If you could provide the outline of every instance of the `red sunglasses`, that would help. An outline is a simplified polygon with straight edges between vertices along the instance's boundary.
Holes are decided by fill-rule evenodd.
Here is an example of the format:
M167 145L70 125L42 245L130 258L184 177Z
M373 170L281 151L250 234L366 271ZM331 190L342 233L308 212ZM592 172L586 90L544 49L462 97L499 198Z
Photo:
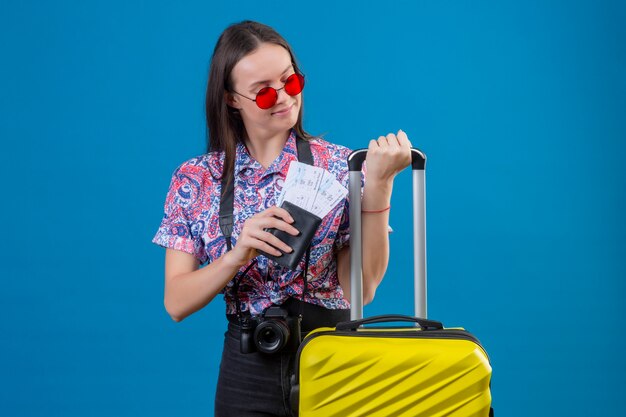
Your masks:
M233 92L256 103L259 108L264 109L268 109L272 107L276 104L278 97L278 91L284 89L287 94L291 96L294 96L301 93L304 87L304 75L295 73L290 76L286 79L284 86L278 89L275 89L271 87L264 87L257 93L255 99L246 96L235 91Z

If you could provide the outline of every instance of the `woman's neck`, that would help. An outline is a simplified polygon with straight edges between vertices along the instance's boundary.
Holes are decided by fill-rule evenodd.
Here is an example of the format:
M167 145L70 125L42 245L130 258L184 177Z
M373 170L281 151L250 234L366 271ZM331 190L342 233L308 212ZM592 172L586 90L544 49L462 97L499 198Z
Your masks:
M291 132L289 129L289 131L267 136L258 135L254 137L248 137L245 141L246 146L252 158L259 162L266 170L281 153Z

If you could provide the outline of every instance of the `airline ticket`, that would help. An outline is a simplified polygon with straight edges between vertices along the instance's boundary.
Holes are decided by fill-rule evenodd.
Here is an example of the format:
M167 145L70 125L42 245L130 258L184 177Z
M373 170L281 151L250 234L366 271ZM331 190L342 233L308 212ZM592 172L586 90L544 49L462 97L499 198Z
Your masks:
M332 174L325 169L306 164L293 160L290 164L283 188L278 198L277 205L280 206L284 201L288 201L316 215L321 218L325 217L335 206L347 196L348 190L340 184Z

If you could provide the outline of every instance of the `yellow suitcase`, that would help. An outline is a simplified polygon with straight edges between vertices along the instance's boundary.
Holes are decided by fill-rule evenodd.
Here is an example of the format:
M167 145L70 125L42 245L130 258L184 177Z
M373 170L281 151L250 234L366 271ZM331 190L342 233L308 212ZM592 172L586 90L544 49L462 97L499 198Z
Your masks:
M462 329L443 329L441 323L404 316L377 316L367 319L341 323L335 328L320 328L308 335L300 346L296 361L292 398L300 416L348 417L357 416L380 417L400 416L413 417L442 417L446 416L479 417L491 416L490 410L491 402L490 385L491 367L486 353L476 338ZM386 328L359 328L363 323L414 321L422 327Z
M474 336L461 328L445 329L440 322L419 318L426 317L425 184L425 155L413 148L414 248L415 316L393 315L378 316L362 319L360 172L366 150L354 151L349 158L350 179L351 259L351 321L338 324L336 328L322 328L310 333L303 341L298 350L292 382L292 410L301 417L448 417L492 417L490 383L492 369L486 352ZM389 327L393 322L404 322L404 327ZM382 322L386 327L361 327Z

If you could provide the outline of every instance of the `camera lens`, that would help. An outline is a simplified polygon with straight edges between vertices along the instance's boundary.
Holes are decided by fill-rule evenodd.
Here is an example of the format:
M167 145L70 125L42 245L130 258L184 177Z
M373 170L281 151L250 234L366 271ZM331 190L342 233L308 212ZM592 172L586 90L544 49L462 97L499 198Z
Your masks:
M290 334L289 329L283 321L275 320L268 320L259 324L255 329L254 338L258 351L265 353L275 353L281 350L286 344Z

